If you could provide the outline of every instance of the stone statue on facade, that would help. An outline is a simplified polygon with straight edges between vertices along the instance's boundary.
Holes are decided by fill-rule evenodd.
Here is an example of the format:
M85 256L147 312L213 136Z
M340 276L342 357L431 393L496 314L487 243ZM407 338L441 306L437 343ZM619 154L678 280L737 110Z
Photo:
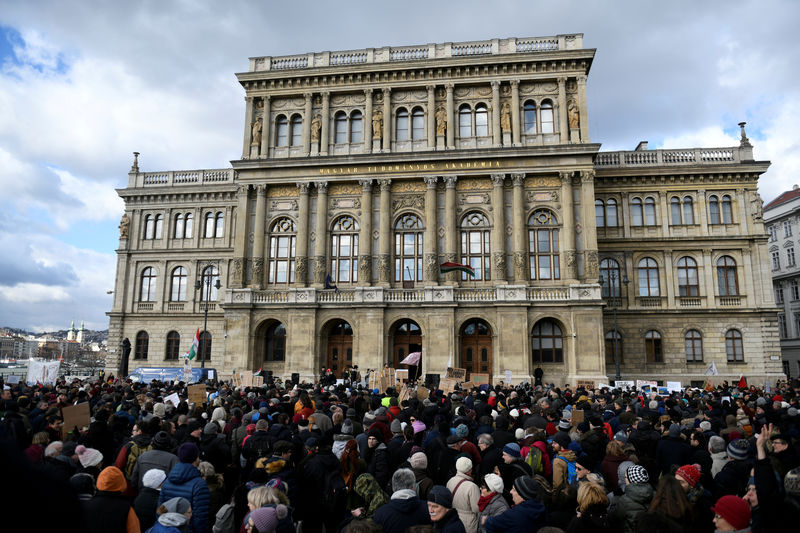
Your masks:
M118 227L120 231L120 238L128 238L129 234L130 219L127 213L124 213L121 219L120 223Z
M317 113L313 118L310 125L311 139L312 142L319 142L320 138L321 128L321 116Z
M580 120L579 116L579 112L576 104L574 100L570 100L568 107L568 117L569 127L572 129L578 129Z
M500 119L501 127L502 131L507 132L511 132L511 115L510 106L508 102L502 103L500 114Z
M435 115L436 127L436 135L445 135L446 127L446 112L443 107L439 107L436 111Z
M763 201L758 191L755 191L753 197L751 201L752 212L752 216L754 220L763 220Z
M251 136L252 138L251 145L255 146L259 146L261 142L262 136L262 120L258 117L253 123L251 127Z
M374 110L372 117L372 122L373 140L379 140L382 138L383 128L383 113L379 110Z

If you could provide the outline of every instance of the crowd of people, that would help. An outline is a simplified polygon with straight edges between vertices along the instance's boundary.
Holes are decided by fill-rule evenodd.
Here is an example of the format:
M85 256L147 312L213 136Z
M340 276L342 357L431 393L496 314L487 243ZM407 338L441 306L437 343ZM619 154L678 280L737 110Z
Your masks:
M800 382L781 383L772 389L735 387L724 383L713 390L691 389L664 395L649 391L572 388L549 385L485 386L456 392L419 388L377 390L349 382L305 384L272 382L260 387L235 387L223 382L206 384L206 402L189 403L185 382L134 383L111 379L38 385L4 385L0 405L0 459L4 480L1 496L8 517L19 517L38 531L243 533L436 532L458 533L541 532L772 532L800 522ZM64 427L63 409L86 402L92 419L84 426ZM165 399L177 392L177 406Z

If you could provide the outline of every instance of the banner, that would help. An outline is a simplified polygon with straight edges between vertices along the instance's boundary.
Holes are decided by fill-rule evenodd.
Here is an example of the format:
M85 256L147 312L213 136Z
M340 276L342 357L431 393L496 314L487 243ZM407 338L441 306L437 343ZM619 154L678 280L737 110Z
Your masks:
M26 379L27 385L32 386L38 383L45 384L54 384L58 377L60 365L60 361L38 361L30 360L28 364L28 373Z
M682 389L682 384L679 380L678 382L667 381L666 383L667 389L671 392L680 392Z
M614 382L615 388L626 389L631 389L634 387L635 383L634 381L623 380L619 380Z

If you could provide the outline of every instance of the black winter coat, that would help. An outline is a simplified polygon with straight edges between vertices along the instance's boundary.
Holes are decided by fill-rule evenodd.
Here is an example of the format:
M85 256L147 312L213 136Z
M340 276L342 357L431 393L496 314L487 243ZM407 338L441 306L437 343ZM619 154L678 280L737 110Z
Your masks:
M154 525L157 519L157 513L159 494L159 490L145 487L139 493L134 502L133 506L139 520L141 532L145 531Z
M681 466L688 464L692 451L691 446L686 442L679 438L669 437L664 437L658 442L656 454L656 459L661 469L662 474L666 474L670 472L670 467L673 465Z

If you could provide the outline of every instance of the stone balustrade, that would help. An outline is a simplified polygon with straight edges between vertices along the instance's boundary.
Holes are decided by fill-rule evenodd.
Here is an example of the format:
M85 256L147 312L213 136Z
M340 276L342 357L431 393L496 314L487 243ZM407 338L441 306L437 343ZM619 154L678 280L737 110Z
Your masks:
M196 186L202 184L232 184L234 181L235 173L233 169L204 169L199 170L132 173L130 180L129 187L159 187L182 186Z
M745 160L747 155L751 154L751 148L744 156L742 147L732 147L728 148L702 148L670 150L666 149L635 151L599 152L595 161L596 168L645 167L691 165L717 165L721 163L728 163L737 164Z

